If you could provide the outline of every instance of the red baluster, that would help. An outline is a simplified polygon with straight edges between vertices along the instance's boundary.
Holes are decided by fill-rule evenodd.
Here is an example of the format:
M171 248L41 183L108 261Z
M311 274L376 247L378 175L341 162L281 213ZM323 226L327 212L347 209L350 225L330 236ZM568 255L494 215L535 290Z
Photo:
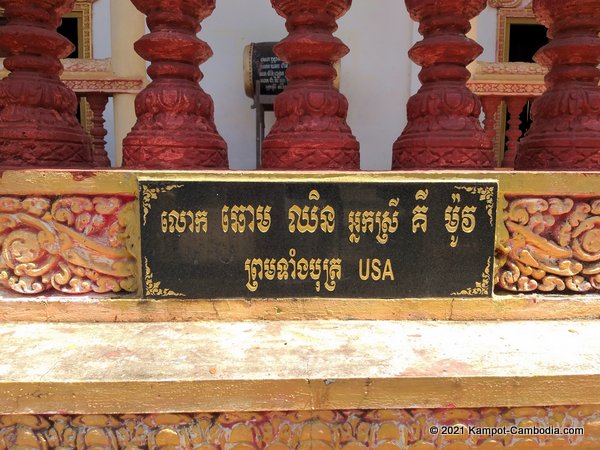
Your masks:
M104 138L107 134L107 131L104 126L105 120L103 115L108 101L108 95L103 93L91 93L87 95L86 99L93 113L92 123L93 125L90 134L92 136L94 165L97 167L110 167L111 165L105 148L106 142Z
M499 108L502 102L502 97L496 96L485 96L481 98L481 101L485 117L484 120L484 130L492 143L494 144L497 134L496 128L497 124L497 117ZM499 161L496 161L497 166Z
M301 169L359 169L359 145L346 122L348 103L345 97L334 88L333 83L336 73L333 64L350 51L333 33L337 28L336 21L351 7L351 0L271 0L276 11L287 20L286 26L290 34L275 47L275 51L282 59L290 64L286 72L289 83L284 92L276 98L275 105L276 122L263 143L263 155L262 164L264 168Z
M470 75L466 66L482 52L482 47L465 35L470 29L469 21L485 8L487 0L404 0L413 20L420 22L419 32L425 37L410 50L409 55L412 60L423 67L419 77L423 84L419 92L410 99L407 106L408 124L400 137L393 146L393 169L463 168L478 169L494 167L495 157L490 140L482 128L479 120L481 105L479 98L465 87Z
M521 122L520 116L527 101L527 97L515 96L511 96L506 99L507 111L510 116L510 118L507 124L506 135L507 140L506 143L507 150L502 161L502 167L507 168L514 168L515 160L520 143L519 141L522 135L522 132L520 128Z
M547 91L534 102L532 109L533 126L522 140L515 164L516 169L567 169L600 170L600 89L598 85L600 78L600 71L597 67L600 62L600 3L596 0L533 0L533 9L538 20L549 28L548 36L554 39L539 51L535 58L538 63L551 68L546 78Z
M496 130L497 118L498 110L502 102L502 97L494 96L486 96L481 98L482 105L485 117L484 120L484 130L492 142L497 134Z
M4 65L11 72L0 84L0 165L19 167L92 167L92 148L89 138L76 119L77 96L59 80L63 67L59 59L71 54L74 47L68 40L56 32L63 15L71 11L75 0L0 0L0 6L4 8L7 24L0 28L0 51L7 56Z
M143 58L152 62L147 72L154 81L136 97L137 124L123 141L124 166L140 168L171 169L226 168L228 164L226 144L217 131L214 122L214 107L211 97L202 90L198 83L203 77L198 66L213 55L209 45L195 36L200 30L200 22L211 14L215 6L215 0L132 0L133 4L146 15L150 33L135 43L135 50Z

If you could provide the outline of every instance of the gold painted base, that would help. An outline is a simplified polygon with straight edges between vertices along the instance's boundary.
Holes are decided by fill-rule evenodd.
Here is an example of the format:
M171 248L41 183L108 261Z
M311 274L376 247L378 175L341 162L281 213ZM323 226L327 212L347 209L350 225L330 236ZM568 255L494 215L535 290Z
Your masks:
M0 326L0 414L55 414L64 411L74 414L101 414L165 412L264 411L352 409L459 408L600 404L600 342L598 338L599 321L513 321L485 322L313 320L309 321L220 321L153 323L7 323Z
M136 296L113 298L106 296L98 298L80 297L47 297L42 300L36 297L14 297L0 299L0 322L61 322L65 323L88 322L188 322L208 320L213 321L247 321L264 320L275 321L298 320L445 320L449 321L500 320L584 320L600 318L600 295L572 296L560 295L508 295L497 295L492 299L457 298L453 299L346 299L264 299L256 300L238 299L194 300L185 299L153 300L142 301Z

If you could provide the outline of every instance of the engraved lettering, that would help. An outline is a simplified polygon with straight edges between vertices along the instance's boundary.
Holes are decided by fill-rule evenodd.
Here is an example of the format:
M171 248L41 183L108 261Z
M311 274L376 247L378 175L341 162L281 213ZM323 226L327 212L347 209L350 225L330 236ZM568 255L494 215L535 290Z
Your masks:
M259 288L259 281L277 281L298 280L303 281L310 280L315 283L315 291L320 292L323 286L329 293L334 291L342 275L342 258L296 258L297 254L296 249L292 248L288 252L289 258L246 258L244 268L247 277L246 288L251 292L256 292ZM385 273L391 271L391 266L384 269L384 277Z
M350 233L348 238L351 243L359 243L362 235L371 234L375 234L376 241L381 244L385 244L389 241L389 236L397 232L399 225L399 213L397 210L387 211L369 211L351 210L348 215L348 229ZM396 208L399 204L399 199L395 198L388 201L388 207Z
M335 211L331 206L327 205L322 208L316 205L311 206L307 205L302 206L294 204L288 209L288 218L289 222L288 229L290 233L305 233L314 234L319 229L325 233L332 233L335 229ZM320 193L316 190L312 190L309 194L309 201L320 201Z
M379 258L369 258L365 259L361 258L359 261L359 276L362 281L395 281L395 276L390 258L382 262Z
M208 232L208 213L205 211L180 211L172 210L169 212L163 211L161 214L161 230L163 233L178 234L183 234L187 232L199 234Z
M256 229L261 233L267 233L271 226L271 206L267 205L260 205L255 208L253 205L224 205L221 212L221 226L224 233L231 233L242 234L247 232L254 233Z

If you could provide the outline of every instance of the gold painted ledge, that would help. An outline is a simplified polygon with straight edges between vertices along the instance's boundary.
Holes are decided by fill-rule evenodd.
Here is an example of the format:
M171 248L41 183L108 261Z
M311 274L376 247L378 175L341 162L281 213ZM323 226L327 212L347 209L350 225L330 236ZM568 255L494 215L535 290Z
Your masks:
M600 404L600 344L597 321L449 322L383 321L329 321L142 323L114 324L4 324L0 329L0 414L56 414L113 414L159 412L267 411L432 408L468 408Z
M236 321L266 320L271 321L300 320L443 320L447 321L498 320L591 320L600 319L600 295L556 296L535 295L503 295L488 299L459 298L453 299L270 299L249 300L243 299L183 300L179 299L161 300L144 300L134 297L110 298L106 297L94 298L82 296L68 297L14 297L0 299L0 322L63 322L67 323L86 322L153 322Z

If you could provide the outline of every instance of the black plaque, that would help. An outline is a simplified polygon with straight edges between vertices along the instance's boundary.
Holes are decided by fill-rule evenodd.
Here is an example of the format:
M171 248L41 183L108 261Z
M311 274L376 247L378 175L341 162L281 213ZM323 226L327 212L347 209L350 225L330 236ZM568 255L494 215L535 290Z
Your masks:
M145 298L223 299L228 298L372 298L491 297L494 248L497 182L452 181L424 182L268 182L140 181L142 258Z
M287 84L287 80L285 76L288 64L284 62L274 53L273 48L276 42L266 42L262 43L253 43L251 49L252 87L259 81L260 89L260 95L267 96L275 96L282 92Z

